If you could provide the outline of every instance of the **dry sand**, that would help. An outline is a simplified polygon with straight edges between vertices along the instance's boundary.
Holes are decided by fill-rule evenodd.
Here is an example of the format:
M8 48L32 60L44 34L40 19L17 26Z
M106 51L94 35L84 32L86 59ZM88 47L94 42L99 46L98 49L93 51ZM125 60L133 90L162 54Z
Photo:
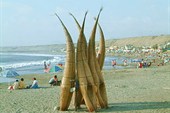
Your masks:
M108 70L104 70L103 73L105 80L107 88L107 92L109 105L109 109L98 109L98 113L117 113L121 112L126 113L170 113L170 63L165 66L156 67L152 67L145 69L130 69L114 70L116 69ZM24 75L25 81L27 85L31 82L31 78L35 76L39 82L39 85L43 88L37 89L33 89L15 90L11 92L7 90L8 84L0 84L0 113L58 113L71 113L75 112L73 104L72 102L68 111L63 112L54 110L59 104L60 92L60 86L50 87L48 82L52 75L40 74L42 75L36 74L38 75ZM77 112L87 112L86 108L83 104ZM62 73L58 73L59 78L62 79Z

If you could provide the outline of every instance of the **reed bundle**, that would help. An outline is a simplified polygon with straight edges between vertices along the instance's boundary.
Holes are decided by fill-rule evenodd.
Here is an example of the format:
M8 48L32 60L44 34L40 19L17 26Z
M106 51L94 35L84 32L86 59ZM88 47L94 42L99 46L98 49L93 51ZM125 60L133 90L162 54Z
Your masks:
M77 79L79 82L79 90L76 92L78 93L74 99L75 101L76 99L76 106L80 106L81 105L81 101L84 100L85 104L90 112L95 111L97 110L97 106L98 104L101 108L105 108L108 107L107 96L106 89L103 76L102 75L101 71L103 67L105 55L105 43L104 34L101 27L98 23L98 22L100 14L102 10L101 8L98 15L95 23L89 40L88 46L87 48L87 43L86 38L84 32L85 21L87 13L86 11L83 22L82 27L80 25L75 17L70 13L71 17L72 16L76 23L79 31L79 37L77 43L77 52L75 53L74 43L73 45L72 39L67 29L57 14L56 15L60 21L63 27L65 34L66 38L67 50L67 54L63 77L61 85L61 91L60 106L60 110L63 111L67 110L70 104L70 103L72 96L72 92L70 92L70 90L73 86L73 84L69 81ZM100 32L100 37L101 35L100 42L100 46L99 53L98 57L96 57L95 44L95 36L97 27L97 23L98 24ZM76 53L76 58L75 56Z

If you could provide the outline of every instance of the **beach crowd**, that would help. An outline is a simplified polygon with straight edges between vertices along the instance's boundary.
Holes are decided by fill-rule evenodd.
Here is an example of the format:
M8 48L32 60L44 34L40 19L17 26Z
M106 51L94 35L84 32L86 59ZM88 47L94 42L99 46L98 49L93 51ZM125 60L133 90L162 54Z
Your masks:
M18 78L13 84L14 85L10 85L8 88L9 90L24 89L35 89L40 88L38 84L38 82L36 78L34 78L36 77L32 78L32 83L28 85L25 84L24 79L25 78L21 78L19 82ZM50 86L55 86L60 85L61 82L62 81L58 80L57 75L54 75L53 78L52 77L49 81Z
M33 84L31 84L27 86L26 85L24 81L24 78L21 78L19 82L18 78L14 83L14 84L9 86L8 89L10 90L23 89L34 89L38 88L38 82L34 76L32 83Z

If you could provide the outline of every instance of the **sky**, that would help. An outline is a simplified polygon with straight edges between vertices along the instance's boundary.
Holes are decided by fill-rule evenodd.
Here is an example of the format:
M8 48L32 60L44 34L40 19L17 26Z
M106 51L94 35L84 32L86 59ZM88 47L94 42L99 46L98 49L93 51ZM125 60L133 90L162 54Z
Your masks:
M96 17L101 7L103 7L103 10L100 15L99 22L104 32L105 39L115 39L131 37L142 36L150 36L165 35L170 34L170 0L0 0L0 47L9 46L27 46L38 45L61 44L65 44L66 42L65 35L63 29L59 20L55 15L56 12L63 21L69 32L72 37L74 43L77 43L79 33L76 25L73 19L69 14L70 12L76 17L80 24L82 24L85 12L88 11L85 26L85 34L88 42L93 27L95 22L94 17ZM100 40L99 39L99 33L97 28L96 41Z

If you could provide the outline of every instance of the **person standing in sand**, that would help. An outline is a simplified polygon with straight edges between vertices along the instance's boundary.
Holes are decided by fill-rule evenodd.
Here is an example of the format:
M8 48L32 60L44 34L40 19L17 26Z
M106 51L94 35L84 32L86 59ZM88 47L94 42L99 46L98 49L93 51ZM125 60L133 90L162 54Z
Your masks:
M116 64L116 60L112 60L112 66L114 67Z
M47 69L47 65L45 60L44 62L44 67L45 71Z
M123 60L124 66L127 66L127 60L125 60L127 59Z
M142 62L138 62L138 68L142 68L143 67L143 63Z

